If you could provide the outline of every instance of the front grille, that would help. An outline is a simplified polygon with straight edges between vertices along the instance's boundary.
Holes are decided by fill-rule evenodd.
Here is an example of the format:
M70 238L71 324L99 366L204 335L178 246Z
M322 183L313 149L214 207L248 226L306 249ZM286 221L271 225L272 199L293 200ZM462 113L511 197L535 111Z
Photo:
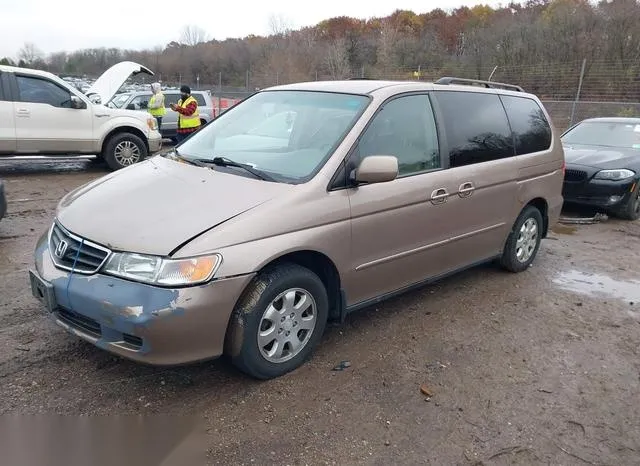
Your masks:
M100 324L95 320L65 309L59 309L58 314L61 320L67 324L85 333L95 337L100 338L102 334Z
M585 181L587 178L587 172L579 170L571 169L567 169L565 172L564 182L573 182L575 183Z
M100 246L80 238L67 231L55 222L51 230L49 241L49 246L52 259L55 265L66 270L72 270L79 273L89 274L97 272L110 254L109 250Z

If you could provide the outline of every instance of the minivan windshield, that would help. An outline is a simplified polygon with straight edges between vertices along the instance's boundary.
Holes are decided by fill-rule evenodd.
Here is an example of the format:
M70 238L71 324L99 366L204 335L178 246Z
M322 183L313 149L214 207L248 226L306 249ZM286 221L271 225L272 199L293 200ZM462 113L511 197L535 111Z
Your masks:
M640 149L640 124L621 122L584 122L579 124L563 135L562 140L563 144L584 145L590 145L607 147Z
M369 103L369 97L361 95L311 91L296 91L275 90L259 92L221 115L181 144L178 149L181 157L204 162L223 159L251 167L277 181L299 183L310 179L322 166L355 123ZM233 171L244 176L246 171Z

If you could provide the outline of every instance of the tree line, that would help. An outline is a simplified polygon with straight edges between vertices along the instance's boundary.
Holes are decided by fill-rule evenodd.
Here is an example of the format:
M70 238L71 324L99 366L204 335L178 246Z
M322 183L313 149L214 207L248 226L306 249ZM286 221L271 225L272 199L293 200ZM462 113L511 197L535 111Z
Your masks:
M466 77L487 79L491 70L498 66L500 80L520 83L533 68L541 74L534 91L543 93L567 80L572 81L563 98L571 98L578 78L574 66L566 77L566 63L579 63L586 59L586 72L596 80L598 88L608 90L620 98L640 100L640 3L635 0L605 0L595 3L584 0L529 0L498 8L482 5L471 8L463 7L448 11L437 9L421 14L399 9L387 17L367 20L347 17L330 18L313 26L294 30L282 19L272 18L270 35L220 40L208 40L205 32L195 27L186 27L181 39L150 50L125 50L110 48L89 49L43 55L34 44L26 44L19 53L18 65L45 69L58 74L97 76L110 66L122 60L133 60L151 68L164 82L206 83L212 85L247 87L262 87L279 83L318 79L338 79L356 76L425 79L455 73ZM0 63L12 63L6 57Z

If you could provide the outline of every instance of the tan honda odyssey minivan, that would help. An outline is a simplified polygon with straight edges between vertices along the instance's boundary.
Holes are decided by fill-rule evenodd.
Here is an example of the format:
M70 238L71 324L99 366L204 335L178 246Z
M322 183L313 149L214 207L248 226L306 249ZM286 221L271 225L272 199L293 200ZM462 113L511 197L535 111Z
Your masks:
M156 365L183 364L227 354L236 366L251 376L264 379L279 376L301 365L317 345L329 320L341 321L348 313L468 267L496 259L510 272L527 270L550 226L557 221L561 209L564 157L561 142L539 100L516 86L443 77L435 83L356 80L285 85L260 91L221 115L170 152L100 178L68 194L59 204L54 222L35 247L35 269L30 271L31 289L57 324L99 347L127 358Z

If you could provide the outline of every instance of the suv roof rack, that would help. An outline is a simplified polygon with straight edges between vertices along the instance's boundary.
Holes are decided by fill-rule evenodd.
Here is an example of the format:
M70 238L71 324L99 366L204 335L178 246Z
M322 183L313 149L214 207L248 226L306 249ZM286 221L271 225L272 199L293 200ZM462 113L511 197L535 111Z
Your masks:
M477 80L473 79L458 78L454 77L443 77L434 82L434 84L443 85L459 84L464 85L479 85L487 88L502 89L520 92L525 92L521 86L490 81Z

